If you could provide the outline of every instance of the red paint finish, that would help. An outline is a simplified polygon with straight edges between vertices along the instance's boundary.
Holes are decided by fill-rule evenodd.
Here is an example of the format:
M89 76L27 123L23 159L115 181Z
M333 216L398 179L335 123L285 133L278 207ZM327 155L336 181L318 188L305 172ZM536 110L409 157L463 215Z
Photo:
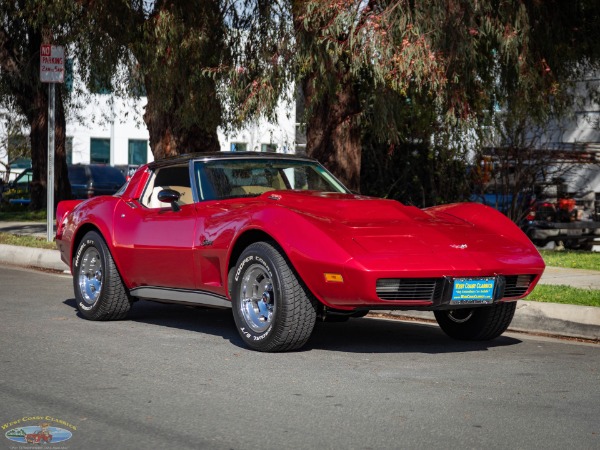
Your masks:
M99 197L82 202L60 202L57 214L58 229L57 244L64 262L71 263L73 252L84 230L94 226L104 237L127 287L154 286L204 290L227 296L227 271L233 264L232 249L246 233L259 231L278 243L306 285L324 305L341 309L352 309L357 307L428 306L430 302L400 301L382 301L375 293L377 278L485 277L500 275L535 275L527 294L535 286L545 268L542 258L527 237L507 218L492 208L470 203L441 206L422 210L391 201L350 194L284 190L267 192L257 197L205 201L183 206L178 212L169 207L149 209L139 203L150 170L144 165L136 173L120 196ZM326 283L324 272L342 274L344 283Z

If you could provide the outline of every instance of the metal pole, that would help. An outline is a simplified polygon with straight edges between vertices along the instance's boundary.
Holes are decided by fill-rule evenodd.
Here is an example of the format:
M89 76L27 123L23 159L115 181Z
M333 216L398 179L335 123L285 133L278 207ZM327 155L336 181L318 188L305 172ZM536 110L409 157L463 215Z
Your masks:
M49 90L48 113L48 136L47 179L47 238L48 242L52 242L54 239L54 165L55 143L55 84L51 82L48 84Z

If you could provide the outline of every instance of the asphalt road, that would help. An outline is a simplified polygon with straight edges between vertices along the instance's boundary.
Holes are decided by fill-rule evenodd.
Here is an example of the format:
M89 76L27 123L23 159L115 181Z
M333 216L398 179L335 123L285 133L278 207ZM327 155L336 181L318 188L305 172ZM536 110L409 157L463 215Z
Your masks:
M284 354L263 354L246 350L238 337L229 311L197 309L139 301L133 308L130 321L91 322L77 316L70 277L0 266L0 448L27 448L4 437L9 430L47 423L72 432L72 438L62 443L45 444L42 448L94 449L195 449L432 448L495 448L600 449L600 346L510 333L490 343L465 343L448 340L437 326L367 318L340 324L320 324L304 351Z

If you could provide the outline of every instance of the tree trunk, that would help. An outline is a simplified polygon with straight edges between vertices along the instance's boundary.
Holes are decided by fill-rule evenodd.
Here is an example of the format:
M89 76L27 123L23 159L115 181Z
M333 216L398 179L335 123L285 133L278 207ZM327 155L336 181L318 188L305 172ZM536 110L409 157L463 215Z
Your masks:
M32 104L31 113L28 117L30 128L30 135L32 167L31 198L30 209L35 210L43 209L46 205L47 199L46 193L47 183L47 139L48 127L47 118L48 101L45 86L40 83L32 96Z
M341 86L341 90L315 102L312 77L307 77L303 83L304 99L307 110L311 111L307 125L307 154L318 160L350 189L355 192L360 192L361 153L362 149L360 130L354 120L355 116L360 113L360 106L354 86L348 82Z
M47 205L47 173L48 167L47 163L48 153L48 98L47 91L49 86L40 83L34 94L33 107L29 116L32 168L33 173L31 187L31 200L30 209L35 210L44 209ZM59 201L71 198L71 188L68 178L66 158L66 128L66 123L62 98L59 85L57 85L55 99L55 153L54 157L55 167L54 193L55 207Z
M56 85L56 103L55 126L55 165L54 170L55 180L54 184L55 188L54 198L56 207L59 201L71 199L72 197L71 185L68 176L67 160L66 141L66 120L63 99L61 89L62 85Z
M145 108L144 119L149 132L150 146L155 160L161 159L178 155L197 152L219 152L220 148L216 126L210 129L206 129L197 123L192 125L184 126L181 121L176 111L176 106L172 107L170 111L165 111L161 108L156 107L156 102L161 100L155 98L152 94L152 90L147 88L147 96L148 102ZM216 89L213 97L216 97Z

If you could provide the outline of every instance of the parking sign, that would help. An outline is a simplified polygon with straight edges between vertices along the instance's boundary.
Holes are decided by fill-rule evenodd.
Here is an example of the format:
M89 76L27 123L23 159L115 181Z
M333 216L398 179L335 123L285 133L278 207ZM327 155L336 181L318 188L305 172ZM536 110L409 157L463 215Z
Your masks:
M64 65L65 67L64 58L64 47L45 44L40 47L40 80L44 83L64 83Z

